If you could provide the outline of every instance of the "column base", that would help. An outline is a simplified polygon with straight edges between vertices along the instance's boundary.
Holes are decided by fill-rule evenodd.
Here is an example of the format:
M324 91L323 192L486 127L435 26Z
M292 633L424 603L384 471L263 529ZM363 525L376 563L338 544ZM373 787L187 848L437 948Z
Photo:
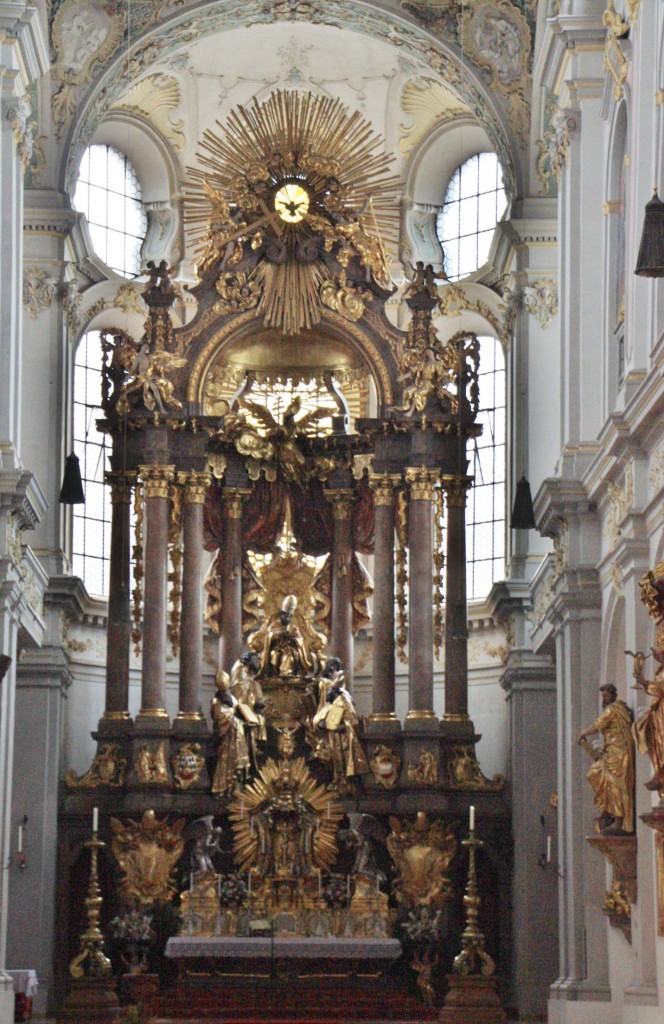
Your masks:
M14 1024L14 1015L15 1001L13 987L13 982L11 976L0 970L0 1024Z
M432 709L408 710L404 725L404 732L417 732L424 731L429 733L433 730L439 735L439 721L436 715Z
M473 722L467 714L445 713L442 718L440 724L441 734L443 738L450 741L473 742L477 742L480 737L475 734L475 730Z
M394 713L387 714L377 713L369 716L365 724L365 736L368 738L390 737L399 736L402 730L401 724Z

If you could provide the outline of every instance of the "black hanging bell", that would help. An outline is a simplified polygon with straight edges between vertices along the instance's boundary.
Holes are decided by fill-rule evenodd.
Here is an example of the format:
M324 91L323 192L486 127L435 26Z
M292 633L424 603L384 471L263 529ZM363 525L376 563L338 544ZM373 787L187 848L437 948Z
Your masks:
M530 485L524 473L517 484L515 497L512 510L510 525L511 529L536 529L537 525L535 521Z
M62 485L59 499L59 503L72 505L85 503L85 497L82 482L79 458L73 453L67 456Z
M653 196L646 206L643 229L635 274L641 276L657 278L664 277L664 202L660 200L656 188Z

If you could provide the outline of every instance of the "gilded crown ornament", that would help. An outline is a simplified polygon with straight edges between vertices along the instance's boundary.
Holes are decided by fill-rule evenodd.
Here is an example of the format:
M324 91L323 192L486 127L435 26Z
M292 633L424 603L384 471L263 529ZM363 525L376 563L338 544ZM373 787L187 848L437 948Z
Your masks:
M258 311L266 324L293 335L318 323L326 306L349 321L360 319L374 291L384 296L392 290L386 244L394 240L398 223L397 180L388 173L391 160L385 153L382 140L357 112L352 113L338 100L298 92L276 91L267 101L233 111L226 122L223 138L208 130L203 137L198 167L189 171L193 184L187 196L188 227L199 240L199 273L202 279L212 272L225 282L231 269L254 297L259 294Z

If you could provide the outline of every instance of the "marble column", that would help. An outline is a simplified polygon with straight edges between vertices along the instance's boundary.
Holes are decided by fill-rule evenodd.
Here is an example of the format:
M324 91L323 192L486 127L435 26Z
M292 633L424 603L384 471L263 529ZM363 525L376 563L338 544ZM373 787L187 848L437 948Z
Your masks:
M374 540L373 650L373 685L371 722L396 722L395 705L395 582L394 559L395 509L395 487L400 481L400 475L378 474L371 477L371 483L374 493L375 525Z
M202 721L201 699L203 637L202 576L203 538L203 508L206 492L210 482L210 474L199 472L180 472L177 479L183 490L183 516L182 525L183 547L182 580L180 676L178 721Z
M242 622L242 560L243 556L242 535L242 502L249 492L241 488L228 487L223 490L222 503L224 525L222 555L221 632L219 646L219 659L220 667L229 673L232 666L241 655L243 647Z
M433 708L433 604L432 509L437 472L423 467L406 469L406 479L410 487L408 537L409 553L408 585L409 589L408 630L409 685L409 701L407 721L426 721L435 719Z
M468 709L467 605L466 556L466 528L465 513L467 492L470 486L470 478L444 475L442 479L442 484L446 497L446 512L445 621L445 709L442 721L461 726L469 722Z
M341 659L346 674L347 686L351 687L354 665L354 643L352 629L352 594L353 590L352 569L353 548L352 543L352 509L355 498L351 489L339 488L327 491L326 496L332 505L334 528L332 550L330 637L328 654Z
M105 712L102 720L126 722L129 718L129 661L131 634L130 595L129 597L131 540L130 533L130 509L134 474L118 471L106 473L106 481L110 485L112 506L107 641Z
M165 704L167 620L167 584L169 529L169 487L174 478L174 467L169 465L144 465L139 468L145 491L145 520L144 571L142 689L140 719L168 719Z

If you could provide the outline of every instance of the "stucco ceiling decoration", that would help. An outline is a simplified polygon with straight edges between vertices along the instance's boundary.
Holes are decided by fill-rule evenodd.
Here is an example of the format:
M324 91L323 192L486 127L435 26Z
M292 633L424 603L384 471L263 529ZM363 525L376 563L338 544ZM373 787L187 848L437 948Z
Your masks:
M512 195L515 191L515 164L507 116L496 95L485 85L489 73L477 71L469 59L462 61L458 46L447 37L438 39L418 25L367 0L288 0L206 0L193 11L184 6L173 10L173 4L162 5L159 22L148 28L133 44L130 51L116 56L115 62L101 79L96 90L79 104L80 118L75 130L67 171L67 186L72 184L81 154L104 115L132 81L154 70L154 65L166 61L202 37L253 26L277 24L281 22L304 23L359 33L392 46L401 59L411 63L411 72L438 78L458 95L460 102L467 104L492 141L505 170L507 187Z
M181 99L180 87L176 78L160 73L156 73L143 79L133 86L113 104L113 109L120 109L143 117L150 121L159 132L172 144L175 151L180 153L185 143L184 120L173 121L171 112L178 107Z
M456 96L438 81L424 78L417 78L406 83L401 98L401 108L411 119L410 125L400 125L401 137L398 150L407 158L435 125L459 116L467 115L472 112L465 104L461 104Z
M397 179L389 173L393 158L385 154L383 141L357 112L351 113L340 101L307 93L276 91L265 103L236 108L226 120L221 137L208 130L202 140L198 167L189 170L190 185L186 192L186 221L192 237L201 241L199 273L203 281L213 272L217 282L234 276L245 292L250 285L256 286L252 299L267 326L276 327L291 335L318 324L326 306L350 321L360 320L374 292L390 293L390 260L384 244L395 242L398 230Z

